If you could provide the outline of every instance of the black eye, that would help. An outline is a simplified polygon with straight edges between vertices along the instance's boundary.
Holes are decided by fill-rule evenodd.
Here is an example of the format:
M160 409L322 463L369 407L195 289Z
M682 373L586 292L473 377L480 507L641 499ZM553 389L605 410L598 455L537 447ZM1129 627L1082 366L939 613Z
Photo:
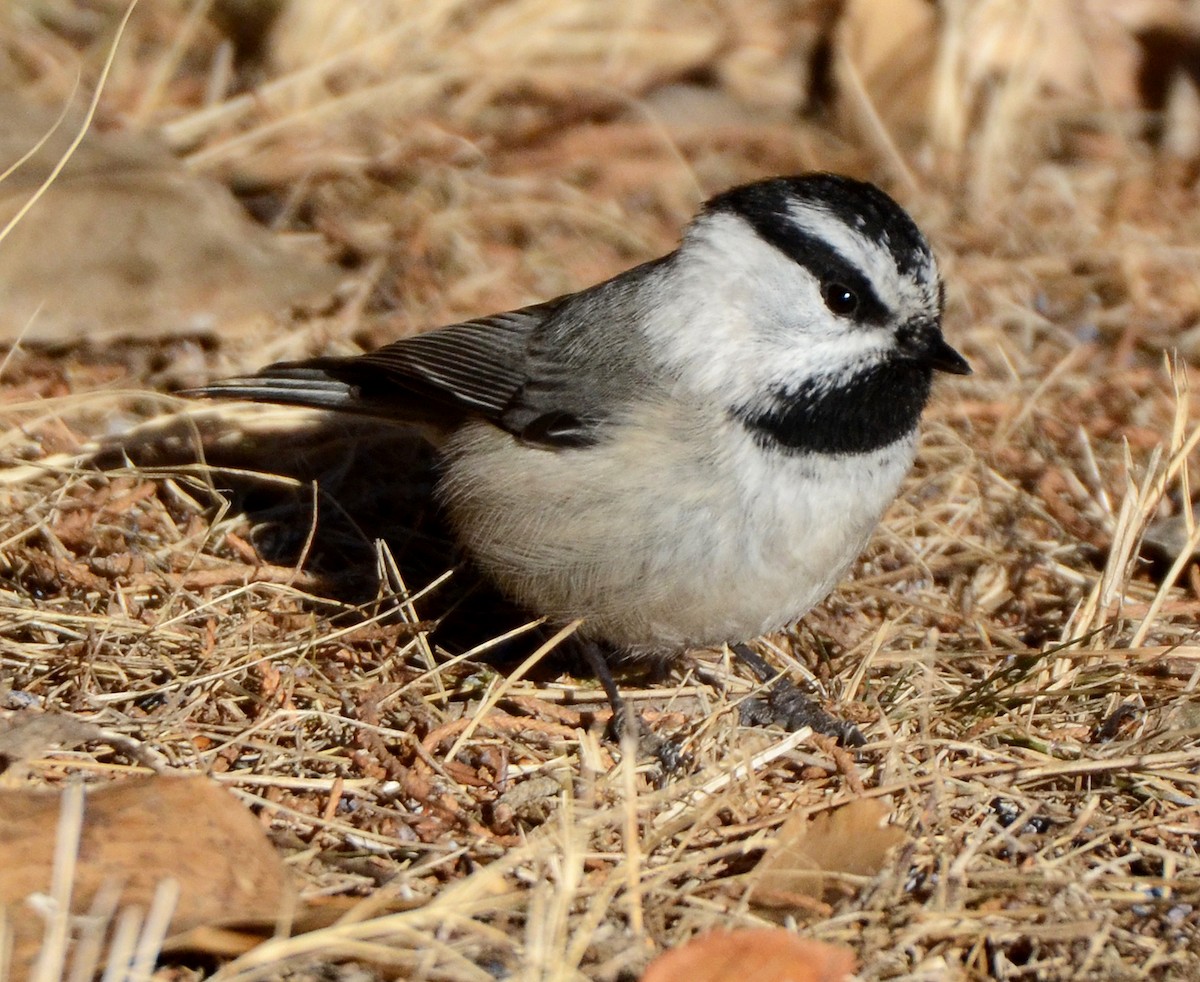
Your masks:
M859 305L859 299L857 294L844 284L835 281L823 283L821 289L822 297L827 307L832 313L842 316L848 316L854 313Z

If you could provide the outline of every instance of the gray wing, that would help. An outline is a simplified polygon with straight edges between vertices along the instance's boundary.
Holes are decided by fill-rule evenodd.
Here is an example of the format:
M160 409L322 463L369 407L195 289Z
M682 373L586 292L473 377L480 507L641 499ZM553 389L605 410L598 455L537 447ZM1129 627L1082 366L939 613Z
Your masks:
M556 371L550 352L534 340L539 327L569 298L560 298L542 304L451 325L403 339L364 355L338 358L326 357L272 364L252 376L228 378L182 394L285 404L363 415L400 423L429 423L438 426L454 425L470 415L483 418L529 442L552 447L582 446L594 442L597 419L573 412L568 388L573 374L564 366ZM530 386L530 363L556 377ZM533 388L537 393L535 406L524 395Z
M406 338L360 356L342 359L317 359L299 365L317 369L354 388L353 396L361 404L387 409L422 408L427 405L444 412L479 415L499 424L507 407L527 383L528 353L535 331L563 304L564 297L536 305L451 325Z
M533 306L455 324L405 338L364 355L345 357L324 357L272 364L253 375L220 380L185 394L297 405L403 421L451 422L466 415L478 415L498 423L506 407L526 384L527 354L534 331L562 303L562 298Z
M299 405L402 421L450 424L472 416L487 420L527 442L557 448L584 446L597 442L606 423L644 382L645 342L628 321L638 311L638 290L665 260L656 260L589 289L525 308L455 324L400 340L364 355L342 358L320 358L269 366L255 375L216 382L191 394Z

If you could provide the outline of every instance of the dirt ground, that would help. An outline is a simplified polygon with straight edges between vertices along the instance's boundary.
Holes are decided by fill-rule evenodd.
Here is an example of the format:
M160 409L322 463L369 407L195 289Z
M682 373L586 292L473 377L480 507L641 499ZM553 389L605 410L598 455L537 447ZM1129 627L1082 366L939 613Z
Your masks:
M1188 0L737 0L359 0L343 3L142 0L122 27L125 3L13 0L0 22L0 418L0 793L100 788L149 774L205 774L254 812L251 830L210 835L207 805L174 804L169 822L118 810L106 836L159 844L170 862L214 876L185 941L147 947L155 979L633 979L657 955L711 929L777 925L854 951L859 979L1200 979L1200 572L1193 502L1200 425L1189 379L1200 360L1200 15ZM975 373L939 381L911 476L848 580L792 632L756 641L758 651L862 728L868 743L853 754L809 734L741 725L737 708L757 687L726 651L695 651L662 677L622 676L627 696L692 755L693 770L667 782L602 737L608 713L596 683L464 571L429 502L430 453L404 436L295 410L195 402L174 392L281 359L361 350L430 327L573 291L668 250L703 198L742 180L816 169L847 172L882 184L911 211L934 244L947 286L946 333ZM825 872L818 887L780 886L764 861L797 839ZM256 829L297 892L285 902L240 864ZM79 925L16 944L11 967L55 945L83 977L100 956L67 944ZM840 806L867 801L890 823L854 824ZM239 875L241 883L238 932L221 931ZM52 844L53 819L26 824Z

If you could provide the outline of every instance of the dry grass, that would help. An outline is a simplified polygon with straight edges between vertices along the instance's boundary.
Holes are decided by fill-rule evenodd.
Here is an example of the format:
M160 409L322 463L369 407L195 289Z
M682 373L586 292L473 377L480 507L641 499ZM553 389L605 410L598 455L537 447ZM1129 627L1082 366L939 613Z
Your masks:
M1190 514L1199 423L1187 376L1200 358L1199 201L1187 164L1167 159L1092 88L1048 87L1037 71L1055 38L982 79L957 4L930 42L947 56L922 77L935 118L795 118L806 85L757 85L808 64L826 6L641 0L438 3L376 5L366 26L326 5L297 4L262 61L235 62L214 28L167 3L138 10L101 104L105 117L157 124L196 169L228 180L282 228L317 230L353 273L338 306L201 348L186 340L105 350L15 351L4 359L0 418L0 709L74 712L110 735L12 762L9 786L107 781L156 767L210 773L256 807L308 896L362 898L339 924L268 942L228 962L163 962L162 978L438 978L632 978L654 952L713 926L760 925L768 915L750 902L753 864L785 816L868 795L887 800L910 842L886 869L832 901L791 913L805 934L854 947L863 979L1186 978L1200 976L1200 750L1197 536ZM701 194L740 179L821 166L887 178L934 238L949 285L948 333L977 371L942 385L925 427L920 462L851 579L793 634L764 640L779 665L815 681L870 739L854 758L819 741L739 725L736 704L753 689L721 652L698 652L669 679L628 691L695 755L696 774L660 788L598 736L606 714L593 686L548 663L513 681L488 664L489 639L517 624L481 601L467 607L468 649L456 658L430 644L426 631L453 556L427 537L420 496L394 486L421 458L288 412L187 406L151 391L317 350L339 350L572 289L668 248ZM41 95L64 92L79 49L103 53L106 18L66 35L8 13L5 43ZM854 71L854 45L833 35L836 71ZM538 648L518 637L508 669ZM260 81L254 95L237 95L237 74ZM853 105L872 107L869 73ZM679 79L705 85L664 94Z

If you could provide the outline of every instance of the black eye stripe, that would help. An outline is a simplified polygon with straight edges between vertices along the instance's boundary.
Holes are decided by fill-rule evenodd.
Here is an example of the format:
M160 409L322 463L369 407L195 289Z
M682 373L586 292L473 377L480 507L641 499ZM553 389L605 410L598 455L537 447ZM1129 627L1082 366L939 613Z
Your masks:
M916 278L929 266L931 259L929 247L923 235L907 212L887 194L874 185L839 175L818 172L791 177L783 177L736 187L715 196L706 204L709 212L724 211L742 215L757 226L756 218L777 222L786 219L789 207L797 204L814 206L831 219L840 222L888 251L902 275Z
M858 268L818 236L796 225L788 211L798 205L811 207L834 223L840 222L889 254L900 275L917 280L930 275L932 259L926 240L908 213L888 195L871 184L835 174L814 173L778 178L733 188L711 198L706 211L734 214L748 222L763 239L814 274L824 284L840 282L859 295L860 303L854 319L880 325L890 320L890 311Z
M822 286L833 283L841 283L857 295L859 301L854 320L883 326L891 319L891 311L878 296L868 278L826 241L798 227L787 217L772 213L750 215L742 213L760 237L798 264L809 270Z

